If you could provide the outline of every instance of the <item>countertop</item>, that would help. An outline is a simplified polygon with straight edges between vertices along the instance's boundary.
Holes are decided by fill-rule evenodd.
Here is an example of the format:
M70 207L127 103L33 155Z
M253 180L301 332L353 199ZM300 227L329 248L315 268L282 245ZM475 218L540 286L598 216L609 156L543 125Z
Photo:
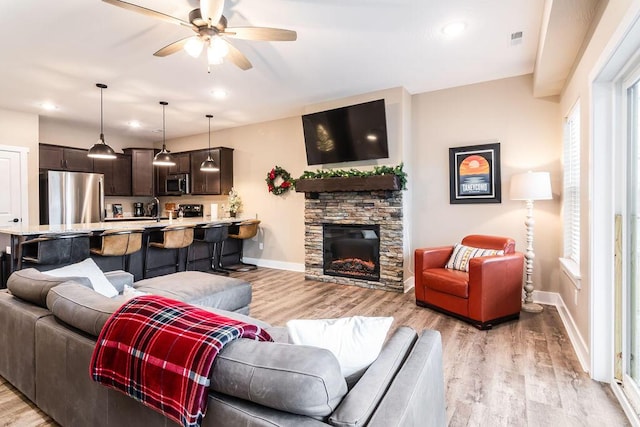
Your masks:
M73 232L95 232L116 229L138 229L157 228L169 225L177 225L181 224L190 225L196 225L216 223L236 223L248 218L224 218L211 220L209 216L204 217L186 218L169 220L165 219L158 222L154 219L140 220L140 218L133 220L122 220L91 223L60 225L40 225L25 227L20 224L13 226L4 226L0 227L0 234L5 234L22 236L55 234Z

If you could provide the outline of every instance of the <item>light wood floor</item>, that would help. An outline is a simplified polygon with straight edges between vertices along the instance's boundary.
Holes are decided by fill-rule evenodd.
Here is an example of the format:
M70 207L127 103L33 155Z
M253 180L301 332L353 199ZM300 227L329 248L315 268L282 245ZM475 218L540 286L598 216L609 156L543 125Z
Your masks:
M253 284L252 316L280 326L292 318L329 318L354 315L391 316L395 319L392 328L402 325L408 325L418 330L428 328L440 331L443 339L447 411L450 426L624 426L629 424L608 385L592 381L582 370L555 308L548 305L542 314L522 313L520 320L501 325L489 331L480 331L462 322L416 305L413 293L400 294L304 280L304 274L261 268L252 272L234 273L234 277L246 279ZM0 426L56 426L51 420L0 377Z

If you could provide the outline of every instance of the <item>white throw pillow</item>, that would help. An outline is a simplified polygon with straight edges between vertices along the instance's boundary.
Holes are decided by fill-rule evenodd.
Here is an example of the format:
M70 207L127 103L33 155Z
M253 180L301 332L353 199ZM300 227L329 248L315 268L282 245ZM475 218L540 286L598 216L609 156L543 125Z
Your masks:
M75 264L68 265L64 267L42 272L45 274L56 277L65 277L72 276L87 277L90 281L94 290L99 293L107 297L111 298L118 295L118 291L109 281L104 274L91 258L88 258L83 261Z
M504 251L500 250L488 249L471 247L456 243L452 254L446 265L446 268L451 269L468 272L469 270L469 263L470 259L478 257L500 255L504 255Z
M308 319L299 319L287 321L287 327L291 341L295 344L313 346L327 349L333 353L339 362L343 376L347 378L366 369L370 364L374 362L383 346L387 333L393 321L393 317L371 317L356 316L347 318L314 320Z
M148 292L139 291L134 288L130 286L125 284L124 287L122 295L128 300L139 296L150 295Z

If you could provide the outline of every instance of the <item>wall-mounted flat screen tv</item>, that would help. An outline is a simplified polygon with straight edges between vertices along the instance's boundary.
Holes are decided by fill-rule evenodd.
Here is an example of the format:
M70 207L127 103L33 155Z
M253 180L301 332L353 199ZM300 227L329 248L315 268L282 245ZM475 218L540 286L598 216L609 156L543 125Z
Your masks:
M301 116L302 118L306 151L308 165L349 162L354 161L388 158L388 150L385 107L383 99Z

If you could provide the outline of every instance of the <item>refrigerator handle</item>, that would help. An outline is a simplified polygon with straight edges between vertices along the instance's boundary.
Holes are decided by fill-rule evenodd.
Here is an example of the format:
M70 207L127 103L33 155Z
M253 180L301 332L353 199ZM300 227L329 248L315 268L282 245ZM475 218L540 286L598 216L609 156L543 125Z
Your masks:
M99 180L99 202L100 218L100 222L104 222L105 218L105 213L104 192L104 182L101 180Z

